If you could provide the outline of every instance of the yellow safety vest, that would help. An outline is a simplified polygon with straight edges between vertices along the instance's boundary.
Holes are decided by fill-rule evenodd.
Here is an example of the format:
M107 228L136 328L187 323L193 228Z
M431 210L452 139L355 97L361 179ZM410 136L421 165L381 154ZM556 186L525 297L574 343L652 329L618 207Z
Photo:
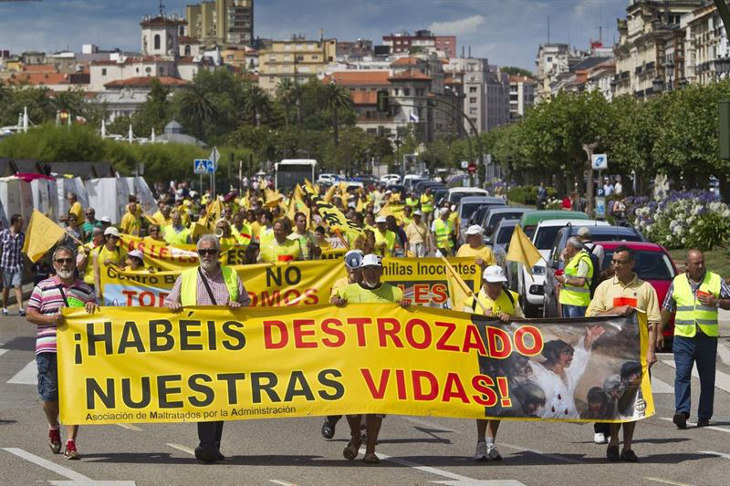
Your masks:
M448 218L445 222L439 218L434 222L435 228L435 232L436 244L438 248L443 248L448 249L452 248L453 244L451 239L451 235L454 231L454 226L452 222Z
M232 233L236 240L238 244L247 246L250 244L253 237L253 233L251 227L247 223L243 223L242 227L240 231L235 227L235 225L231 227Z
M394 249L395 249L396 237L395 233L387 229L384 235L377 228L374 232L375 236L375 243L377 247L384 242L386 246L387 252L383 252L383 251L378 248L377 252L381 254L382 256L386 256L385 253L389 256L392 256Z
M423 194L420 198L421 209L423 213L428 213L433 212L434 207L434 203L433 196L428 196L430 195Z
M594 271L590 257L584 249L578 252L565 267L565 273L566 277L573 277L577 276L578 269L580 261L583 260L588 264L589 270L586 280L583 286L575 286L566 283L560 291L560 295L559 302L564 305L570 305L574 306L587 307L590 302L590 287L589 283Z
M518 301L519 295L516 293L504 288L496 300L492 300L483 289L475 296L470 297L466 304L468 306L477 314L483 314L485 309L491 309L492 315L497 316L503 312L511 316L515 315L516 311L513 303ZM506 293L509 292L512 297L512 301Z
M695 337L698 325L703 333L711 337L718 337L718 311L717 307L706 306L701 303L693 292L686 274L676 275L673 281L673 297L676 302L677 308L675 319L674 335L685 337ZM702 282L698 288L698 292L704 292L719 297L721 290L721 278L717 273L706 272Z
M406 204L414 209L418 206L419 202L419 200L415 198L411 198L409 197L407 198L406 199Z
M190 230L187 228L183 228L183 230L179 232L175 231L172 225L163 227L163 237L169 245L176 245L180 246L188 243L188 237L190 234Z
M194 267L183 272L181 276L182 278L180 295L182 306L193 306L197 305L197 291L198 267ZM238 278L234 269L227 266L221 266L222 276L229 293L229 301L236 301L238 297ZM218 302L217 305L223 305L224 303Z

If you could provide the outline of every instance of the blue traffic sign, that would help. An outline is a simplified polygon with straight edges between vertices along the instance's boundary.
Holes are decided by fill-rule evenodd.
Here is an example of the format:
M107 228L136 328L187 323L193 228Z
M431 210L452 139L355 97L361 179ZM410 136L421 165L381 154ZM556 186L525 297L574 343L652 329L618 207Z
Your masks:
M209 174L215 172L215 167L212 161L207 159L194 159L194 174Z

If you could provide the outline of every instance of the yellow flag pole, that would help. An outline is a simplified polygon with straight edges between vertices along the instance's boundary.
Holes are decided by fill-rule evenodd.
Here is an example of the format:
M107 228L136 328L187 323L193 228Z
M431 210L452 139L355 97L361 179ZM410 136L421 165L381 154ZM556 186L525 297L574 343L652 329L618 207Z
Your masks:
M334 231L336 235L348 251L350 250L350 247L347 242L342 235L339 229L334 229Z
M478 296L475 295L473 291L460 276L446 258L442 254L441 259L444 263L454 279L455 279L464 292L466 293L468 297L474 297L477 304L481 307L486 315L487 310L482 303L478 300Z

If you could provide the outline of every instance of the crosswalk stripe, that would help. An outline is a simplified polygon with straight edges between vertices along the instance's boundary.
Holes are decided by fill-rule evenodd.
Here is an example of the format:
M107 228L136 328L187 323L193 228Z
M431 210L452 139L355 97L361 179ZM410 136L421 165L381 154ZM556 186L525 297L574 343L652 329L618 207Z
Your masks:
M9 350L1 348L0 349L0 356L1 356L7 352Z
M716 370L715 383L715 387L720 389L726 392L730 393L730 376L726 373ZM675 361L667 360L662 360L662 364L663 363L671 367L676 369ZM699 375L695 367L693 367L692 372L692 376L699 379Z
M673 387L667 383L659 379L652 375L651 379L652 393L655 394L669 394L674 393Z
M714 426L710 425L711 426L706 426L702 428L707 429L728 433L730 433L730 429L726 429L718 426ZM697 424L694 422L687 421L687 425L691 427L696 427ZM673 422L673 418L659 417L662 420L666 421Z
M37 385L37 369L35 360L30 362L6 383L15 384Z

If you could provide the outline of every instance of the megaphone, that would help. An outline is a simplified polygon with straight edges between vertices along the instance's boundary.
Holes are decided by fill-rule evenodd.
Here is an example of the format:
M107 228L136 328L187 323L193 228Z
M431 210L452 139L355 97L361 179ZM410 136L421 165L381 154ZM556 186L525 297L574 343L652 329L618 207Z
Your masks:
M214 235L219 239L223 237L224 236L224 232L222 228L216 228Z

